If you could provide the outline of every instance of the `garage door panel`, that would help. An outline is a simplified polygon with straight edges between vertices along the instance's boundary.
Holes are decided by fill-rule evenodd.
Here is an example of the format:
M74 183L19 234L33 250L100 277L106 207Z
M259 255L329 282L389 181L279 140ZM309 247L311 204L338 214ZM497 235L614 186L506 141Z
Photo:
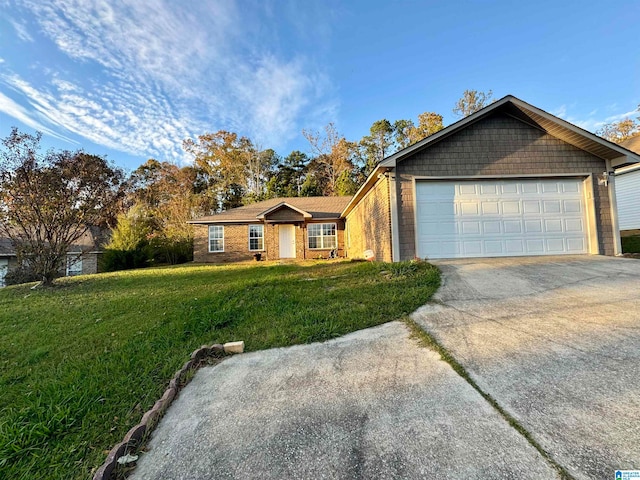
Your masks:
M480 187L480 194L483 195L496 195L498 191L498 186L494 184L481 184Z
M420 202L418 205L419 218L427 218L432 215L441 215L445 212L442 212L444 206L439 202ZM451 204L452 215L453 213L453 208L454 204Z
M505 201L503 202L502 203L502 210L503 214L507 215L510 214L515 214L519 215L521 213L520 202L516 201Z
M462 184L458 185L458 190L459 194L464 195L474 195L477 193L475 184Z
M483 253L482 246L482 240L474 240L472 241L463 241L463 251L466 256L478 256Z
M499 185L499 188L502 194L519 194L520 192L518 188L518 184L516 183L504 183Z
M545 227L545 232L550 233L559 233L563 232L563 224L561 219L545 219L544 223Z
M539 220L526 220L525 223L525 233L542 233L543 229L542 228L542 220L537 219Z
M551 201L548 200L543 202L543 212L546 214L561 213L561 203L559 200L555 200Z
M520 255L525 253L524 241L520 239L509 239L505 241L505 248L507 253L511 255Z
M509 234L518 233L518 234L522 232L522 227L520 221L521 220L507 220L503 222L503 229L504 233Z
M526 179L447 182L416 182L418 251L420 257L438 258L534 255L577 253L587 253L588 246L582 185L582 179L543 180Z
M578 214L582 213L582 210L580 201L576 200L564 200L563 202L564 212L567 213L574 213Z
M529 201L523 201L523 212L526 214L537 214L541 213L541 208L540 201L536 200L531 200Z
M499 202L496 200L497 201L493 201L487 202L488 201L483 201L481 205L481 211L483 215L498 215L500 212L499 206Z
M483 224L483 233L486 235L498 234L501 233L501 223L498 219L497 221L484 221Z
M488 240L484 242L484 251L487 255L491 255L498 256L502 255L504 252L503 242L499 241Z
M526 252L533 254L543 254L544 250L545 244L543 239L527 239L526 242Z
M584 230L584 224L582 220L580 219L565 219L565 231L568 232L583 232Z
M562 189L563 193L579 193L580 191L580 187L577 183L573 182L563 182L562 185Z
M480 234L480 223L477 221L466 221L462 222L462 231L463 235L475 235Z
M580 238L567 238L567 249L568 253L582 253L586 250L587 246L585 240Z

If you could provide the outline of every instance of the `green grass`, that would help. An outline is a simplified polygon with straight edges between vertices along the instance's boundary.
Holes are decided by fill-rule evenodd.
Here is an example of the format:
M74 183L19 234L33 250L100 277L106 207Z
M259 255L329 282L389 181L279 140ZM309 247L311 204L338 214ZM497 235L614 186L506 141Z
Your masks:
M630 236L626 237L621 238L622 243L622 247L623 253L640 253L640 236Z
M325 261L283 265L261 264L222 266L187 266L151 269L60 279L58 288L30 290L28 285L0 289L0 478L23 479L86 479L104 461L106 452L131 428L162 393L174 372L187 360L190 353L201 345L244 339L247 351L325 340L402 317L427 301L439 286L439 270L425 263L397 265Z

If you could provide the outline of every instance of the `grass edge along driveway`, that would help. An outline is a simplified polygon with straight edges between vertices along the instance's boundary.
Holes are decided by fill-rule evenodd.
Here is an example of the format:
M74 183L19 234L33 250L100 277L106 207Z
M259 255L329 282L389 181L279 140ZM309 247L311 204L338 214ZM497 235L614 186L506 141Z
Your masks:
M396 264L322 261L287 264L192 265L129 271L61 279L57 288L31 291L28 285L0 289L0 478L85 479L103 462L106 453L161 395L174 371L181 366L190 353L200 345L244 339L248 351L321 341L400 318L427 302L440 285L439 269L423 262L404 262Z

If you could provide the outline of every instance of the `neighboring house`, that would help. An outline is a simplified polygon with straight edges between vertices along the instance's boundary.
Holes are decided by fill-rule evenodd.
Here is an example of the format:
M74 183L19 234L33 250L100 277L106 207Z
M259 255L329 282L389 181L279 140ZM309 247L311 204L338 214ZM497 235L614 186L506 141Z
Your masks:
M8 272L13 269L16 268L17 264L16 257L12 247L11 243L8 239L4 238L0 238L0 287L5 287L5 277Z
M194 262L225 262L247 260L258 254L264 259L301 259L328 258L333 250L338 256L344 256L344 221L340 214L352 197L294 197L272 199L228 210L221 213L196 219L188 223L194 224Z
M102 246L105 242L108 231L97 227L93 227L75 243L70 247L64 264L63 269L60 273L64 276L73 276L83 274L89 274L98 273L99 269L99 258L103 251ZM10 240L6 238L0 238L0 287L5 286L5 277L7 273L18 267L15 252Z
M609 173L620 167L640 162L640 156L511 96L507 96L380 162L356 194L331 221L344 226L344 248L338 236L340 254L352 258L363 257L366 250L372 250L376 260L395 261L416 258L449 258L584 254L614 255L621 253L615 190ZM288 210L299 209L298 225L305 230L308 210L295 204L295 200L321 202L333 199L274 199L268 206L263 203L235 209L191 222L209 226L200 230L195 249L195 260L213 262L249 258L249 224L265 224L264 241L272 246L266 258L282 258L276 246L280 234L268 229L270 213L291 214ZM295 258L314 258L313 252L307 248ZM306 234L298 233L295 240L307 246ZM247 211L252 211L252 220L237 215ZM230 231L224 219L233 220L230 224L240 229ZM241 241L241 245L228 248L227 243ZM285 219L271 225L287 224Z
M619 222L619 227L623 234L636 233L640 228L640 163L622 168L616 169L615 186L618 210ZM620 145L640 155L640 135L638 135L620 143Z

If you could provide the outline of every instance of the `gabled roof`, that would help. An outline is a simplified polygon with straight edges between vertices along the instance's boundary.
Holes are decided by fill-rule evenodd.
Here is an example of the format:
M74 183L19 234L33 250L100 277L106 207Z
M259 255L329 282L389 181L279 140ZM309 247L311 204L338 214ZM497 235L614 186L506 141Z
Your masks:
M300 214L306 219L310 219L314 216L311 214L284 201L274 206L269 208L257 216L258 219L264 220L267 215L282 208L288 208L295 211Z
M612 142L606 140L596 135L525 102L511 95L508 95L499 100L411 146L405 148L381 161L378 166L385 167L395 167L397 163L406 157L435 143L496 112L504 113L520 120L574 146L605 160L611 161L613 167L640 162L640 155Z
M344 207L348 204L352 197L348 196L335 196L331 197L283 197L271 199L240 207L235 208L213 215L201 217L187 222L193 224L232 223L256 223L262 221L264 216L280 208L288 207L300 213L310 220L338 219Z

